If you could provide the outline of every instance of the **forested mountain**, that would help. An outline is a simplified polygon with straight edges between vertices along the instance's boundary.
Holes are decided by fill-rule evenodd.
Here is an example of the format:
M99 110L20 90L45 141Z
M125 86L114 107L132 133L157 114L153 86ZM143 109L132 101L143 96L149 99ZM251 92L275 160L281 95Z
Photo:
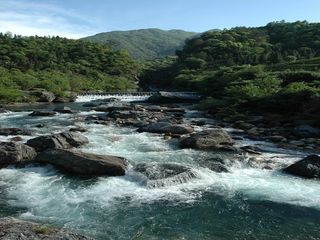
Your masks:
M148 70L144 72L143 81L145 85L154 85L160 87L166 87L198 90L209 97L207 101L209 107L219 107L243 104L245 103L253 106L259 102L259 108L265 105L281 111L286 110L299 111L309 100L318 99L320 92L320 23L299 22L287 23L282 21L270 23L264 27L252 28L239 27L228 30L207 32L198 37L186 41L184 48L177 52L176 58L169 58L149 64Z
M133 60L125 51L115 51L105 45L78 40L70 40L65 38L55 37L50 38L46 37L31 37L11 36L11 34L0 34L0 100L14 100L20 96L19 90L25 90L33 88L44 88L57 94L62 94L66 91L93 90L93 89L110 90L124 90L132 88L135 86L134 82L138 74L140 65Z
M188 32L180 30L172 30L166 31L158 29L140 29L142 30L120 31L116 31L101 33L91 36L83 38L92 42L106 43L112 46L115 50L126 49L130 54L130 55L136 59L143 60L149 60L174 55L176 50L182 48L185 40L192 37L197 34L193 32Z

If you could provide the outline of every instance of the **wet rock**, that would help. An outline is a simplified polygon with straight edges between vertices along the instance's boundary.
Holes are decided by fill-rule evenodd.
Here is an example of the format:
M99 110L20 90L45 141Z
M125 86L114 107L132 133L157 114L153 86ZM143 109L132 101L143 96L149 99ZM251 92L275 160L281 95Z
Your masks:
M31 222L24 221L13 218L0 218L0 240L88 240L92 239L78 234L72 233L65 229L60 229L47 226Z
M305 124L303 125L302 125L295 127L294 131L295 135L299 136L300 137L320 137L320 129L312 127L312 126Z
M291 165L284 169L284 171L293 175L300 176L308 178L320 178L320 157L317 155L311 155Z
M10 138L10 141L15 142L19 142L23 140L20 136L18 136Z
M213 129L211 130L206 130L196 133L192 134L191 136L186 138L181 141L181 146L184 148L205 149L210 150L221 150L226 149L226 147L232 146L234 143L233 139L230 136L227 132L222 129Z
M35 150L31 147L21 143L15 142L1 142L0 145L0 167L2 167L13 164L24 164L32 162L36 155L36 154Z
M34 148L38 151L43 151L47 149L66 149L74 147L78 147L87 143L88 143L88 139L84 136L77 132L66 132L62 133L56 134L51 135L41 136L28 140L26 144Z
M32 132L29 130L21 128L1 128L0 131L0 135L6 136L13 135L24 135L28 136L32 135Z
M288 140L286 138L280 135L272 135L274 136L269 136L267 139L271 140L270 141L278 143L279 142L285 142Z
M66 114L71 114L78 113L78 111L74 110L70 109L72 108L66 107L65 106L63 107L56 108L53 110L59 113Z
M259 147L255 146L244 146L240 147L240 149L251 154L261 155L263 153L261 153L262 151Z
M40 128L42 128L46 126L43 124L38 124L36 125L35 126L35 127Z
M86 128L77 126L75 127L73 127L68 130L71 132L85 132L88 130Z
M30 114L29 115L29 116L46 117L52 116L56 115L56 112L54 111L34 111Z
M134 169L135 171L140 173L146 177L146 183L147 187L152 188L157 188L176 185L185 183L190 181L198 177L196 173L189 167L171 163L160 164L154 163L142 163L135 166Z
M150 97L147 101L151 103L178 103L197 102L201 100L201 96L197 95L187 94L172 92L158 92Z
M35 161L42 163L46 163L51 164L60 169L67 172L74 174L86 175L95 176L101 175L118 176L125 175L126 161L124 158L119 157L84 153L78 150L53 149L49 149L37 155Z
M191 133L193 132L193 128L189 126L180 125L172 124L165 122L159 122L155 123L152 123L145 126L139 128L138 131L139 132L161 133L182 134L186 134Z
M92 108L92 110L103 112L120 111L130 110L134 109L134 106L129 103L125 102L116 101L114 102L110 102L112 103L102 105Z
M8 113L9 111L1 107L0 108L0 113Z

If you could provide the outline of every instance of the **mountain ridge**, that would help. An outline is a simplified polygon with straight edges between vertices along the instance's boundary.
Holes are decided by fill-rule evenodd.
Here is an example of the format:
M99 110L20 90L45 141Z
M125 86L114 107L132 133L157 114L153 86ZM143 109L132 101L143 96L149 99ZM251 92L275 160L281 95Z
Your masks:
M115 50L120 50L124 49L128 51L131 56L136 59L144 61L145 60L151 60L168 56L175 55L176 50L182 49L186 39L191 38L199 34L195 32L190 32L178 29L164 30L156 28L146 28L148 29L126 30L119 30L99 33L94 35L83 38L81 39L93 42L111 45Z

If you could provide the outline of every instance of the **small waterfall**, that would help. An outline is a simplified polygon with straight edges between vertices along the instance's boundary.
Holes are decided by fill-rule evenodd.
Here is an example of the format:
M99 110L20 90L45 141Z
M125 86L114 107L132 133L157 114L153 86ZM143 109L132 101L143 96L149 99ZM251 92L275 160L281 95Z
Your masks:
M145 101L151 96L149 95L136 95L126 94L128 95L120 94L109 95L97 94L89 94L87 95L79 95L76 100L76 102L89 102L95 100L105 99L116 98L121 100L122 101L130 102L141 101Z

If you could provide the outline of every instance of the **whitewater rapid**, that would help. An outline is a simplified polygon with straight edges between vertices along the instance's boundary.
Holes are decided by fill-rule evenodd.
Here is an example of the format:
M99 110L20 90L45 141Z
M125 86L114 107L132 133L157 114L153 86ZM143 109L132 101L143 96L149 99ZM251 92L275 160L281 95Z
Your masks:
M106 239L102 229L107 229L115 239L126 239L127 235L121 235L120 230L115 230L113 224L134 224L134 219L131 223L117 219L120 211L125 217L124 208L130 216L131 211L142 214L136 209L150 207L155 215L160 213L153 209L154 205L162 207L167 204L174 207L177 215L182 207L197 205L206 200L208 194L224 201L241 197L242 201L263 202L267 201L295 207L302 207L320 211L320 185L318 181L304 179L287 175L278 170L269 170L254 168L240 162L229 167L229 172L218 173L199 165L198 160L212 157L209 152L186 149L180 150L175 143L171 143L163 139L161 135L146 133L137 133L135 129L101 125L81 123L81 126L89 130L83 134L89 138L89 144L81 148L86 152L101 154L121 156L128 159L129 165L126 176L118 177L100 177L92 179L83 179L62 174L51 166L28 166L24 168L9 167L0 170L0 185L1 201L7 208L11 208L14 214L23 219L48 222L78 230L101 239ZM190 167L198 176L186 183L160 188L147 188L142 177L132 169L136 163L174 163ZM57 132L69 129L78 120L72 115L64 115L60 114L47 118L33 118L28 116L29 111L0 114L1 127L23 127L33 130L35 135L40 135ZM237 143L243 145L255 143L270 150L262 156L279 162L289 164L303 157L303 153L282 151L267 143L244 140ZM40 122L46 124L47 128L38 128L34 126ZM9 137L1 137L0 141L7 141ZM91 112L84 112L79 115L93 114ZM31 137L23 137L24 142Z

